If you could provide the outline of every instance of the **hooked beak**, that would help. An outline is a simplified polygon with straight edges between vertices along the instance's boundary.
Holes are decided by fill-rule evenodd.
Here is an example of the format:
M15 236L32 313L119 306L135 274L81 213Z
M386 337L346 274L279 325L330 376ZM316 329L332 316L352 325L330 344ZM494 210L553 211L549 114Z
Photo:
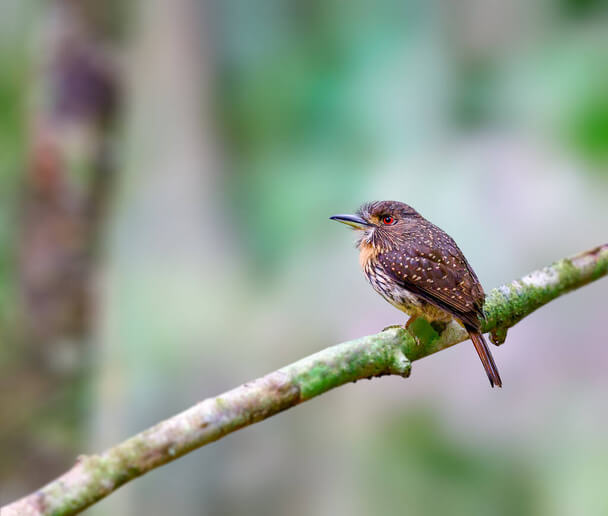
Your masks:
M363 230L373 225L369 223L364 219L357 215L343 214L335 215L330 217L331 220L335 220L350 226L356 229Z

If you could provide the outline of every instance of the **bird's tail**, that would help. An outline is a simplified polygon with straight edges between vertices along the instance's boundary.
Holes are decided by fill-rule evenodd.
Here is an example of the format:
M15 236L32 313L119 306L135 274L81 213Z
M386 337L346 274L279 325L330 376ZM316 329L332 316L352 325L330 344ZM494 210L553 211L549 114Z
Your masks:
M481 360L488 376L491 386L502 387L502 382L497 368L491 353L485 340L481 333L473 332L469 332L470 337Z

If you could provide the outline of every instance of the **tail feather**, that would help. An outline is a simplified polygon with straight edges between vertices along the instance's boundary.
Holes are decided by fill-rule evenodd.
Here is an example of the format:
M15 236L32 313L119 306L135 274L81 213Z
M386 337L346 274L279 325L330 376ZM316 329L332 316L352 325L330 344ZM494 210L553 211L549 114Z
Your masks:
M469 335L482 362L488 376L491 386L502 387L502 382L497 368L491 353L485 340L482 334L473 332L470 332Z

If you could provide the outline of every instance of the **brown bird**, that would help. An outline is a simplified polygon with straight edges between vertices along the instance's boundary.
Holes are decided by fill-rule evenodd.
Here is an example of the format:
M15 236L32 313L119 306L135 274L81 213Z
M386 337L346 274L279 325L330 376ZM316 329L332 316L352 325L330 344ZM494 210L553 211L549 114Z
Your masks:
M445 323L457 319L467 331L484 366L491 385L502 386L502 382L491 353L481 331L485 294L477 276L452 238L442 230L427 220L409 205L395 201L382 201L364 204L355 215L336 215L329 218L346 224L362 232L356 244L360 251L360 264L368 280L376 291L391 304L410 315L406 328L420 316L430 322Z

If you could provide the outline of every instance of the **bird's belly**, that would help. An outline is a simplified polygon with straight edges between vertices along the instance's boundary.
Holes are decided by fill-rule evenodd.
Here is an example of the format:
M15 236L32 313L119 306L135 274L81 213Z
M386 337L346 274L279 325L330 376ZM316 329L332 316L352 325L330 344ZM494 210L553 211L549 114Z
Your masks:
M411 315L422 310L426 302L416 295L405 289L397 287L393 287L386 292L378 289L376 289L387 301L397 308Z
M436 321L448 322L454 317L442 309L428 302L416 294L398 285L387 276L381 268L366 268L365 272L368 280L374 289L387 301L395 307L413 317L418 317L422 316L430 322Z

